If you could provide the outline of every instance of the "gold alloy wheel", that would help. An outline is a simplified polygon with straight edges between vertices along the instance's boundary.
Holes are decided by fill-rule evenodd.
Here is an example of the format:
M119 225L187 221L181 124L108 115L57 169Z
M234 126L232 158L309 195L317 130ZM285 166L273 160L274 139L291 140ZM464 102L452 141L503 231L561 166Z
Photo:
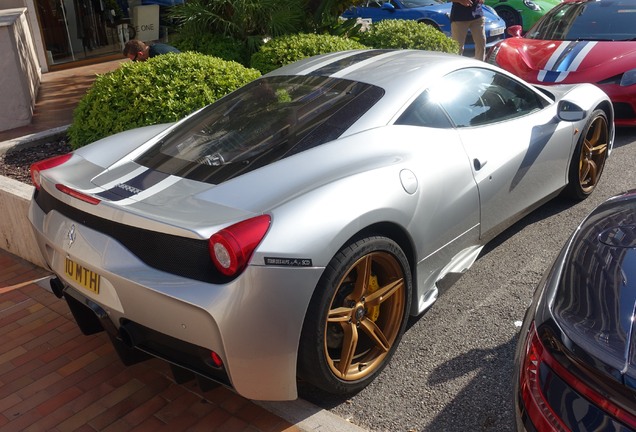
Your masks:
M604 116L597 116L590 125L585 136L580 156L579 167L579 180L582 191L587 194L591 192L597 185L607 157L608 144L609 138L607 121Z
M399 334L405 314L405 286L403 270L398 261L394 256L386 252L379 251L363 256L348 269L339 284L331 303L327 318L324 341L328 365L333 374L342 380L351 381L362 379L372 373L381 366Z

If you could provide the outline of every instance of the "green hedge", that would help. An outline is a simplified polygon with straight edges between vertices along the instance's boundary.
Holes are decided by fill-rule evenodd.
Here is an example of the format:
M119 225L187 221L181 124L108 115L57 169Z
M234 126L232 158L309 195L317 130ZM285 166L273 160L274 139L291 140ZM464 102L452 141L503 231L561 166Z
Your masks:
M245 43L232 38L208 33L200 33L193 35L189 33L176 34L176 36L172 44L182 52L192 51L221 58L222 60L235 61L244 65L249 65L249 54Z
M371 25L369 30L359 33L360 42L370 47L382 49L415 49L445 52L459 54L459 47L457 43L440 31L428 25L411 20L383 20Z
M98 76L91 88L81 100L74 112L73 122L68 131L71 147L78 148L112 134L133 128L179 120L194 111L259 77L261 73L256 70L246 68L238 63L196 53L183 53L161 55L143 62L125 63L117 70Z
M366 48L365 46L353 40L331 35L305 34L293 34L272 39L260 47L259 51L252 55L250 66L261 71L264 74L280 67L311 56L341 51Z

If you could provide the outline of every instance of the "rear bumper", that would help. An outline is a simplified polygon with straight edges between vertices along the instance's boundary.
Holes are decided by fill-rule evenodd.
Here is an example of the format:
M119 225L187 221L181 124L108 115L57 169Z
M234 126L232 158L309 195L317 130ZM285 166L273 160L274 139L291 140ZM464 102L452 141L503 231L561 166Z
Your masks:
M96 303L85 297L74 289L64 285L59 279L53 279L50 284L59 286L54 291L64 298L74 318L80 329L85 335L89 335L106 331L113 345L123 364L129 366L153 357L160 358L169 362L176 382L183 383L196 378L202 388L207 388L212 381L231 387L231 383L224 366L218 366L213 363L210 350L199 346L184 342L131 321L126 321L117 329L109 318L107 312Z
M297 398L296 379L296 363L301 330L308 304L323 268L299 268L264 266L249 266L241 276L227 284L212 284L161 271L146 265L120 243L106 235L85 226L54 211L45 212L33 201L28 212L39 247L48 265L62 282L64 295L79 325L90 332L106 330L124 363L136 362L143 353L167 360L181 370L228 385L244 397L257 400L289 400ZM65 261L68 257L101 277L99 293L93 293L65 274ZM224 368L212 368L208 362L212 350L223 360ZM74 239L71 243L67 237L72 227Z

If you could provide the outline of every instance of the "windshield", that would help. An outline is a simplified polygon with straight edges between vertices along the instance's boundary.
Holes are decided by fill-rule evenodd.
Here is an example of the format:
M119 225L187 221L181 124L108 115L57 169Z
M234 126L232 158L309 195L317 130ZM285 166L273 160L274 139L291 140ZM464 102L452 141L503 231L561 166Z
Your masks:
M277 76L257 80L207 107L181 124L163 139L136 160L139 164L158 171L195 180L216 184L228 179L337 138L374 104L381 98L384 92L381 88L353 81L319 76Z
M549 11L524 37L531 39L575 41L579 40L602 41L621 41L636 40L636 3L632 1L618 0L603 0L599 1L577 2L562 3Z

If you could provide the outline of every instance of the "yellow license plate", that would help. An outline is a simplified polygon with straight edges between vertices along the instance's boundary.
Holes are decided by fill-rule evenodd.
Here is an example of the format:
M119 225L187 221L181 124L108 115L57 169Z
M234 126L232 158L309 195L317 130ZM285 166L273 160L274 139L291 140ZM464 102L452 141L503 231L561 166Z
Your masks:
M97 294L99 294L101 277L100 275L88 269L68 258L65 258L65 274L73 280L88 290Z

